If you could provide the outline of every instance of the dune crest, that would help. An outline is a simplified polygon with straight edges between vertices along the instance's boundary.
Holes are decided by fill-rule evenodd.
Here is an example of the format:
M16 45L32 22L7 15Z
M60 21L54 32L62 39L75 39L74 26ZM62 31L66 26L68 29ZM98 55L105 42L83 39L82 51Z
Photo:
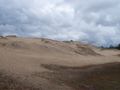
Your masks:
M69 53L67 54L71 53L83 55L101 55L99 54L95 51L88 45L86 45L79 43L67 43L60 41L53 40L41 38L42 39L31 39L33 38L29 39L25 39L13 38L10 37L17 37L13 35L9 36L6 36L7 40L0 40L0 46L3 47L10 48L19 49L23 49L21 48L26 49L28 49L29 46L29 50L32 50L34 46L35 51L36 49L38 50L42 50L48 52L46 51L50 52L49 51L57 52L60 53L58 52Z

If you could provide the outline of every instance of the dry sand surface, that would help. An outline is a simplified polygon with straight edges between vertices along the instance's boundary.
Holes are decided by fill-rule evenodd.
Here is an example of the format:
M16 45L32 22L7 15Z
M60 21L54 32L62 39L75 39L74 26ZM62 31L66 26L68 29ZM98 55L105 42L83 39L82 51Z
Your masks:
M57 41L48 39L30 38L6 37L1 37L0 40L0 90L120 90L120 82L120 78L117 78L120 73L120 51L116 50L103 50L90 45L87 45L76 42L67 42ZM102 87L100 83L109 83ZM109 81L114 81L114 84L113 82L109 82ZM119 81L116 82L116 80L119 80ZM97 84L94 82L97 81ZM110 87L109 89L106 87ZM112 74L114 73L115 75ZM102 77L107 77L105 78ZM112 80L111 79L112 76Z

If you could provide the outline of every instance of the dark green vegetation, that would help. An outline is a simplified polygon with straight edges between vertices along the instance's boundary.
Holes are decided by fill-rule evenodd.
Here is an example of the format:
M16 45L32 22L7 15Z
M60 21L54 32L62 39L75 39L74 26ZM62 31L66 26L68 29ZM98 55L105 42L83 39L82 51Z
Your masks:
M120 50L120 44L116 46L112 46L112 45L109 47L103 47L103 46L100 48L105 49L116 49Z
M117 46L110 46L110 48L116 49L120 50L120 44Z
M37 73L33 74L37 76L37 77L41 77L51 81L52 82L56 84L62 85L66 85L71 87L72 88L74 89L72 90L120 90L120 63L109 63L111 64L95 65L83 67L71 67L55 65L45 65L47 64L40 65L43 67L51 71L47 72Z
M6 73L0 72L0 90L42 90L40 89L34 88L31 86L24 83L18 81L10 76L5 74Z
M69 43L74 43L76 41L71 40L69 41L64 41L62 42Z

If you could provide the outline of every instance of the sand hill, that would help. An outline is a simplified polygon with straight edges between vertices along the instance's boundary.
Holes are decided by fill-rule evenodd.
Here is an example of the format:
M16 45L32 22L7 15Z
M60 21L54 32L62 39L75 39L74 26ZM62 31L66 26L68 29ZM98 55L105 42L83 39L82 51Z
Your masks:
M115 65L115 66L119 66L120 58L119 59L120 51L116 50L103 50L99 48L95 47L91 45L88 45L77 42L72 42L72 43L53 40L41 38L19 38L14 36L10 36L8 37L0 37L0 86L0 90L99 90L92 86L84 84L77 85L79 83L77 78L82 78L84 74L84 76L90 81L89 74L91 77L91 72L97 72L101 71L99 75L106 70L109 69ZM120 67L116 67L115 70L116 68L118 69ZM103 68L108 68L104 70L103 69ZM109 73L105 73L105 75Z

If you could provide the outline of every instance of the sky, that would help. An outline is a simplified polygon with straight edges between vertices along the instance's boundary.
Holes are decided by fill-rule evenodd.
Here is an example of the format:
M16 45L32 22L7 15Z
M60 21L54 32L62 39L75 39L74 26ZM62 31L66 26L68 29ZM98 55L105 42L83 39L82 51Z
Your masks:
M20 36L30 37L42 37L59 40L77 40L83 42L90 43L99 46L103 46L116 45L120 43L120 0L0 0L0 35L7 35L12 34Z

